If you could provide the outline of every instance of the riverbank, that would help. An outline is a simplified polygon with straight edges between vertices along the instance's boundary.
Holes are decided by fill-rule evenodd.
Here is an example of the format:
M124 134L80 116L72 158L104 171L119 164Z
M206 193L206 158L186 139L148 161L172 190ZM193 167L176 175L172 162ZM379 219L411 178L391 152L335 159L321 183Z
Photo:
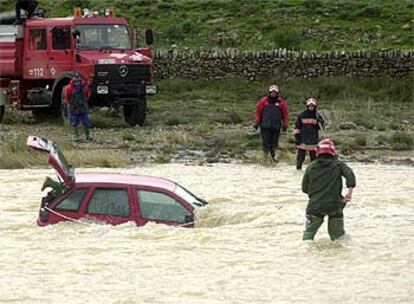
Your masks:
M402 79L357 79L335 78L300 79L265 79L253 82L233 78L214 81L195 81L178 78L156 81L160 88L159 94L148 99L148 112L144 126L132 127L124 123L121 116L115 111L105 108L91 108L92 134L95 140L91 143L75 143L72 139L72 130L56 118L52 118L48 121L36 121L30 112L12 112L8 107L4 121L3 141L0 147L0 168L21 168L46 165L43 156L30 154L26 147L26 139L28 135L42 136L56 142L75 166L110 167L123 167L146 163L186 162L196 164L232 162L253 163L274 165L262 156L260 134L252 128L256 101L265 94L268 83L276 83L280 86L282 96L288 101L290 116L290 125L286 133L281 135L279 160L294 165L296 151L293 132L297 114L304 110L304 99L310 95L320 98L319 112L328 124L320 136L331 138L336 144L342 158L346 160L370 162L374 161L412 164L414 156L414 119L412 112L414 103L412 77Z
M70 163L77 167L121 167L138 166L144 163L179 163L204 165L214 163L254 163L266 166L276 165L264 157L261 151L261 142L259 133L247 124L237 124L229 125L217 124L204 134L199 134L203 126L191 124L155 128L149 127L133 127L101 129L92 129L93 142L74 142L70 129L51 123L43 123L34 125L6 125L3 130L3 140L0 150L1 155L0 168L9 169L48 166L44 156L37 153L33 153L26 148L25 143L28 135L34 135L50 139L59 145ZM353 161L369 163L387 163L414 166L414 150L398 150L384 144L379 145L376 139L391 136L388 132L367 130L331 130L327 129L322 136L335 139L339 148L340 158L346 161ZM296 149L291 131L281 135L277 160L294 166ZM354 141L359 138L363 138L365 142L360 142L365 146L358 146ZM347 151L342 148L351 146Z

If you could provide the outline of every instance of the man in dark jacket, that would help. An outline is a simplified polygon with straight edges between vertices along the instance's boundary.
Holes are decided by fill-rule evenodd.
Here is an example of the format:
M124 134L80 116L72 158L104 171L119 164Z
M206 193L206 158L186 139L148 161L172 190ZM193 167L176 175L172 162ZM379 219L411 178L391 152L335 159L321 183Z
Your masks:
M317 106L319 101L315 98L310 97L305 102L306 106L306 110L299 114L296 121L294 133L297 147L297 155L296 168L301 171L302 165L305 159L306 152L309 151L311 162L316 158L316 146L319 140L319 130L324 127L324 121L322 117L317 113Z
M303 177L302 184L302 191L309 195L309 200L306 210L306 227L303 236L303 240L313 240L318 230L322 224L325 216L328 215L328 230L331 240L335 240L345 234L343 216L343 209L347 202L351 201L353 189L356 185L355 176L351 168L341 161L336 159L336 151L333 142L327 139L320 142L317 146L317 159L312 162L307 168ZM345 177L347 190L345 197L342 197L342 177Z
M261 98L256 105L255 126L256 130L260 125L260 129L262 140L263 149L265 156L269 155L274 162L275 160L275 150L278 146L280 130L286 131L289 123L289 116L287 102L281 97L279 97L279 87L275 85L271 85L268 90L268 95Z
M69 106L70 120L70 124L74 131L75 136L75 140L79 140L79 133L78 126L81 121L84 128L85 136L87 141L91 141L90 132L90 124L88 104L87 103L89 99L90 95L90 89L88 84L83 80L78 72L75 73L67 88L65 94L65 99Z
M15 9L16 19L15 24L22 24L21 15L21 10L27 11L26 12L27 19L31 18L38 4L36 0L15 0Z

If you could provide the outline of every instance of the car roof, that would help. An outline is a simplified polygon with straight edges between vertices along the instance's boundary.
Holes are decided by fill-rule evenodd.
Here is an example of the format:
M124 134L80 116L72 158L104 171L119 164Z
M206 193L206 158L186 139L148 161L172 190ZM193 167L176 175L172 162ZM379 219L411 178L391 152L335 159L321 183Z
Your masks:
M76 174L76 184L83 183L104 183L123 184L141 186L149 186L153 187L162 188L170 191L174 191L176 187L176 183L164 178L149 176L128 175L124 174L111 174L101 173L97 174L89 173L87 174L83 173L81 174Z

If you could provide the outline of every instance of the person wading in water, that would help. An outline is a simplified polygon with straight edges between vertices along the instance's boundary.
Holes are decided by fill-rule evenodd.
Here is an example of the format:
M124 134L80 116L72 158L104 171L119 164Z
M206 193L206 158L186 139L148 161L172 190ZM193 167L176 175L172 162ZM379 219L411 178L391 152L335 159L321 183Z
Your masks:
M343 162L337 159L335 147L331 140L325 139L318 143L316 152L318 157L307 168L303 177L302 184L302 191L309 195L309 200L306 210L306 223L305 230L303 234L303 240L313 240L318 230L322 225L325 216L328 216L328 230L331 240L335 240L345 234L343 210L345 206L352 198L353 189L356 185L356 180L352 169ZM342 177L345 177L346 181L347 192L343 198L342 193Z

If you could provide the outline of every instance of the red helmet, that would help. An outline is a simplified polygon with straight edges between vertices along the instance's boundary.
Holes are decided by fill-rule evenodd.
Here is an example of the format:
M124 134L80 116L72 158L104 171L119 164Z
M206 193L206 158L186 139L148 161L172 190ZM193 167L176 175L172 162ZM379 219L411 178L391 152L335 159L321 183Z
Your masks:
M317 156L324 154L326 154L334 156L337 154L334 144L330 139L325 139L321 141L320 141L317 146L316 153Z
M270 85L268 89L269 93L273 91L277 92L278 94L279 90L279 87L276 85Z
M309 98L305 101L306 106L308 106L312 105L316 107L317 106L319 102L316 98L311 97Z

